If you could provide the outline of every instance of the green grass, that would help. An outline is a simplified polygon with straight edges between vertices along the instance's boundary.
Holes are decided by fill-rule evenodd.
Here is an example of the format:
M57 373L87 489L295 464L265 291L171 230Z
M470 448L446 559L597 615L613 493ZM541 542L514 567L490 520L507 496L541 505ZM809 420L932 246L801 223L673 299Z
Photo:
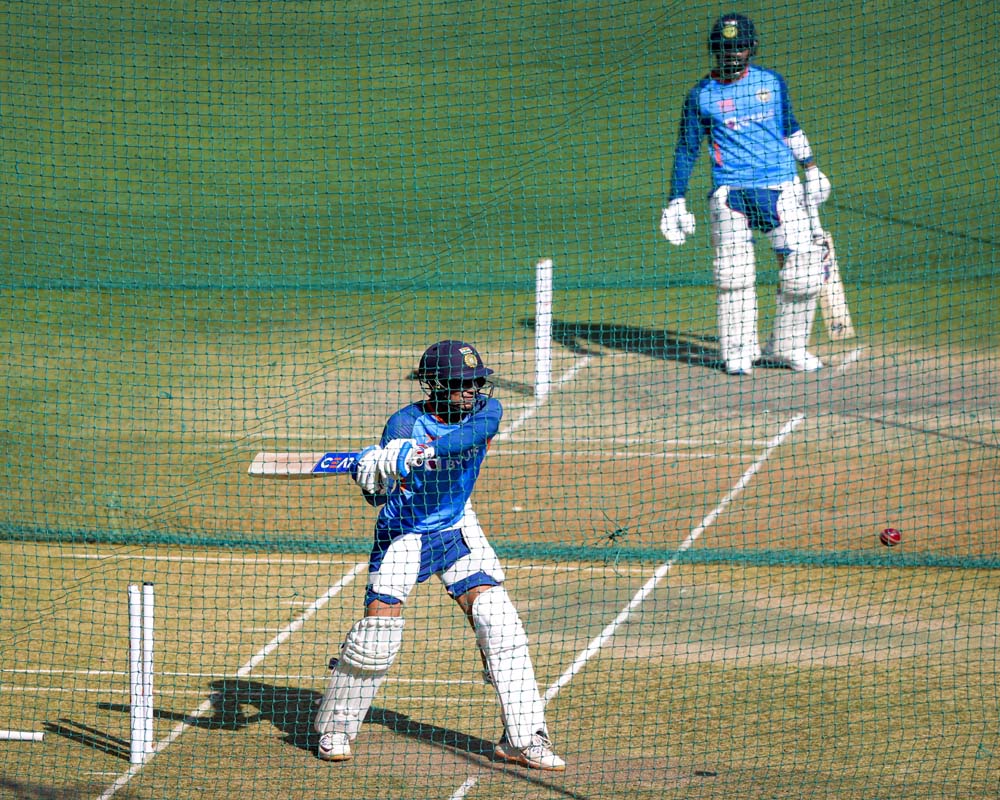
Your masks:
M440 282L465 287L530 286L533 259L551 254L562 281L617 287L710 281L710 258L703 235L680 251L666 246L656 232L682 93L705 71L704 34L715 8L644 3L614 8L598 3L496 7L424 3L410 13L358 4L329 9L269 3L125 8L75 3L73 14L61 14L59 4L21 3L4 11L15 36L0 81L8 94L0 183L7 205L1 278L7 285L83 285L229 288L434 286ZM881 4L876 15L861 1L789 15L782 7L754 6L763 39L760 61L788 75L800 117L836 187L824 217L839 239L846 279L875 285L924 279L940 282L995 276L995 226L979 203L996 180L997 132L979 98L978 13L974 5L951 9L932 25L919 24L912 6ZM704 162L692 190L692 203L706 231Z

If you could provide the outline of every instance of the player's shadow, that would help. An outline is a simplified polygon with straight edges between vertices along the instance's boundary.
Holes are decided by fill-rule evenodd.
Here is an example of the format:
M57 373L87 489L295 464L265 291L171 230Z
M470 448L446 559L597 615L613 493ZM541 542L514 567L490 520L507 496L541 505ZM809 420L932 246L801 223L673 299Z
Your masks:
M668 330L655 330L634 326L608 323L570 322L554 320L552 324L552 339L571 352L581 355L598 354L606 350L614 350L689 364L724 372L725 366L717 347L711 346L717 343L717 336L692 334ZM536 320L530 318L523 320L524 326L534 329Z
M321 697L320 693L297 687L275 686L263 683L243 680L220 679L211 683L211 712L197 716L154 708L154 718L205 730L224 730L237 731L260 722L269 722L284 733L285 742L305 750L314 750L318 737L313 733L312 724L316 705ZM58 724L50 723L45 726L47 731L128 760L130 747L128 742L68 719L60 719ZM131 709L127 703L97 703L98 708L128 715Z
M276 686L260 682L235 679L222 679L211 682L211 693L212 714L203 718L202 727L227 730L239 730L260 722L268 722L282 732L287 743L304 750L314 750L318 739L312 728L316 708L321 696L318 692L298 687Z
M313 721L322 695L318 692L296 687L276 686L253 681L225 679L211 682L213 715L189 723L204 728L236 730L261 721L269 722L284 733L286 743L314 753L319 737L313 730ZM494 754L494 742L447 728L414 719L405 714L373 705L366 717L366 724L379 725L393 732L437 747L446 748L455 756L472 760L475 756L495 763L502 769L511 769L510 765ZM520 779L536 784L565 797L584 798L520 767L514 767L520 774ZM246 706L253 706L257 711L250 713Z
M313 722L322 694L315 691L296 687L276 686L253 681L225 679L211 682L212 715L203 717L194 724L204 728L237 730L262 721L269 722L284 733L286 742L301 749L314 750L319 736L313 731ZM366 723L380 725L396 733L437 745L493 758L493 743L449 729L415 720L403 714L373 705L366 718Z
M407 736L435 746L447 748L456 756L472 760L470 756L478 756L495 763L502 770L515 769L519 779L543 788L552 793L575 800L585 800L584 796L555 783L544 773L536 773L523 767L514 767L494 754L494 742L424 722L417 721L404 714L373 706L366 718L367 723L382 725L395 733Z
M237 731L265 721L282 732L287 744L314 753L319 739L313 728L316 712L322 696L319 692L299 687L281 686L240 679L221 679L210 682L211 714L196 716L154 708L154 718L188 725L199 729ZM437 725L415 720L407 715L373 705L366 718L366 723L381 726L395 733L450 750L456 756L469 759L477 757L496 763L505 770L511 766L494 754L494 742ZM68 720L60 720L60 725L47 725L46 730L124 758L129 759L129 744L124 740ZM579 796L521 768L517 768L522 779L550 789L565 797L575 798ZM98 708L129 714L129 704L111 703L98 703Z

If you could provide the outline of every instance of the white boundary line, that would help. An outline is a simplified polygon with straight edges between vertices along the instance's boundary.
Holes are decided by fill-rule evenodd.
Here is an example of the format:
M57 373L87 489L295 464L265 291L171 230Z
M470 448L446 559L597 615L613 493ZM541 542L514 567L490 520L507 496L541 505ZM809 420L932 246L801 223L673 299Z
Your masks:
M235 673L235 678L245 678L268 656L296 632L313 616L335 596L353 581L357 575L367 568L367 562L357 563L352 570L312 603L309 608L285 627ZM99 800L108 800L129 783L156 755L164 750L175 741L201 717L212 709L213 705L211 697L190 713L167 736L156 743L152 752L148 754L144 762L132 765L129 770L121 775L105 792L100 795Z
M843 374L855 363L860 360L865 348L863 346L859 346L846 355L843 361L837 366L836 371L837 374Z
M14 730L4 729L0 731L0 741L42 741L44 737L44 731Z
M619 614L577 657L563 674L544 694L546 704L557 695L561 688L567 684L605 644L638 606L643 602L675 565L679 555L689 549L735 498L743 491L771 454L806 418L801 413L785 423L777 435L770 440L765 449L721 501L686 538L678 547L675 556L662 564Z

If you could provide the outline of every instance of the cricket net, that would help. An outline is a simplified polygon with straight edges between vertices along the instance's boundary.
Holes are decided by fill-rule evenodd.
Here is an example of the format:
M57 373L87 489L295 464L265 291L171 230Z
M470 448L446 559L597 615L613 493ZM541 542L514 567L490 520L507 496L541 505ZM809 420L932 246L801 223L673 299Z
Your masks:
M834 193L819 211L836 247L855 336L837 339L818 316L810 345L826 367L809 375L764 365L747 376L727 375L720 363L708 222L708 154L697 164L687 202L699 226L680 249L658 233L683 96L710 68L705 38L720 9L709 3L187 2L25 2L0 7L3 157L0 161L0 369L3 373L0 562L0 798L637 798L984 798L997 796L1000 569L998 514L1000 328L996 221L982 203L996 194L998 134L981 86L985 4L873 3L750 3L761 41L756 62L780 72ZM467 620L433 577L407 601L404 645L346 764L316 759L315 711L343 637L362 613L374 515L348 475L277 481L247 474L256 454L355 452L378 440L388 415L422 395L413 371L425 347L445 337L473 342L491 369L505 414L472 498L526 629L553 745L569 764L564 773L530 772L493 755L503 726ZM778 271L765 239L756 248L761 338L773 322ZM886 528L901 532L898 545L879 543Z

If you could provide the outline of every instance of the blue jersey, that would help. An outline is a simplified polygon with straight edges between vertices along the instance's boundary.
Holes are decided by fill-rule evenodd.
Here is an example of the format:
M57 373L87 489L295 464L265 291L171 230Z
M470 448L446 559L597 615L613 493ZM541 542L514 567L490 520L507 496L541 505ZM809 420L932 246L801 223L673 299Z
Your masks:
M461 519L477 479L491 439L497 433L502 415L502 407L499 401L482 396L477 399L474 409L458 423L449 423L429 411L425 401L414 403L399 410L388 421L382 434L381 445L398 438L415 439L418 444L433 444L436 456L424 467L415 469L389 493L379 515L375 530L396 536L408 533L428 533L455 528Z
M792 180L797 176L796 160L784 140L800 128L795 119L784 79L776 72L751 64L740 79L730 82L721 82L710 76L703 79L689 92L683 107L671 178L670 200L685 196L692 171L699 154L702 138L708 139L712 168L713 188L723 185L742 188L767 188Z

